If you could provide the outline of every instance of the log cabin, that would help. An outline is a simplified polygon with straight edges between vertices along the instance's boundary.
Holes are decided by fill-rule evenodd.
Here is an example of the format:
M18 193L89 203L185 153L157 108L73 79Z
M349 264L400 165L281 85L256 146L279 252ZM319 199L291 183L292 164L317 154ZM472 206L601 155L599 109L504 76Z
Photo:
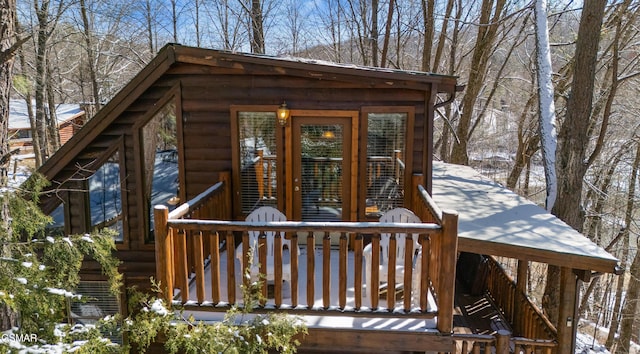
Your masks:
M473 352L488 350L519 352L571 353L575 344L577 287L595 274L617 272L618 260L542 209L466 168L433 161L434 112L452 101L460 90L455 77L419 72L338 64L304 59L237 53L169 44L65 145L38 170L53 183L41 202L42 209L56 218L59 233L82 233L106 227L116 230L117 255L127 286L148 287L150 276L160 280L164 299L204 320L215 321L230 305L240 305L239 287L243 270L250 265L250 246L257 245L257 272L268 275L261 288L265 298L257 312L279 311L303 316L310 331L301 340L300 352ZM560 326L554 326L526 295L528 264L533 261L562 267ZM105 281L94 263L85 262L80 290L99 294ZM125 292L119 300L103 296L97 313L124 312L127 298ZM517 272L511 274L495 260L500 256L518 260ZM246 219L250 214L269 207L278 218ZM400 209L413 216L407 221L383 217ZM90 320L91 315L77 309L73 318ZM401 251L377 252L381 248Z

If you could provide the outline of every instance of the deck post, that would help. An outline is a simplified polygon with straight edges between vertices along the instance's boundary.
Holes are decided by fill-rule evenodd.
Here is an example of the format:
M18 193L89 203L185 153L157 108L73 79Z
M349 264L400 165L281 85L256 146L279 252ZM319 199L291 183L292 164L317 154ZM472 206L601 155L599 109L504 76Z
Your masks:
M442 239L440 243L441 251L439 252L440 260L440 270L438 288L438 315L437 328L442 333L451 333L453 329L453 317L456 265L457 254L458 216L457 212L453 211L443 211L442 232Z
M516 295L513 300L514 312L516 314L522 314L524 305L521 300L527 293L528 267L528 261L524 260L518 260L517 267L516 291ZM514 326L514 330L517 335L524 335L523 332L522 320L514 318L512 322Z
M154 220L155 242L156 270L156 275L157 279L160 283L163 298L168 306L171 305L173 294L173 285L171 281L171 270L173 266L170 261L171 259L172 243L170 242L168 228L168 208L163 205L156 205L154 208Z
M502 329L497 331L496 336L496 354L509 354L510 352L510 341L511 333L506 330Z
M560 286L560 304L557 327L558 339L558 347L557 354L568 354L574 352L574 332L573 327L577 324L575 310L577 286L577 279L572 269L565 267L561 267Z

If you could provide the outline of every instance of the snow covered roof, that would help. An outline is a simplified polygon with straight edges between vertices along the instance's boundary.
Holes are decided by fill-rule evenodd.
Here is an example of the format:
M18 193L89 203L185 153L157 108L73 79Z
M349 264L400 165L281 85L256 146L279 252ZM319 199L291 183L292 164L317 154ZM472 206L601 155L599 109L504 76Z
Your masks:
M482 176L471 167L433 162L433 199L443 210L456 210L459 214L459 250L535 261L582 270L613 273L619 261L603 249L550 213L523 197Z
M30 129L30 125L26 101L21 99L11 99L10 102L9 129L11 130ZM79 104L58 104L56 107L56 117L59 125L84 113ZM35 111L35 102L34 100L33 105L34 113ZM45 107L49 107L46 104Z

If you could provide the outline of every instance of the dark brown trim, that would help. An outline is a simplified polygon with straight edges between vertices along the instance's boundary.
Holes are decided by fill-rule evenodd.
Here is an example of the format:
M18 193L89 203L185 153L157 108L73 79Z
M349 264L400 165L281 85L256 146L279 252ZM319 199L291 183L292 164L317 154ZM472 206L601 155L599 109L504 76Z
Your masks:
M457 77L452 76L440 75L422 72L339 64L306 61L303 59L295 60L251 54L242 54L175 45L176 58L178 62L243 70L247 72L261 71L308 78L326 80L368 82L375 84L382 83L389 87L396 87L400 85L404 88L429 89L432 84L437 83L444 93L451 93L455 91Z
M473 239L466 237L458 237L458 249L465 252L476 253L480 251L484 254L514 258L544 263L564 267L570 267L574 269L588 270L605 273L613 273L617 264L617 260L606 260L591 257L572 254L568 253L564 254L552 253L548 251L544 250L528 248L523 246L497 243Z

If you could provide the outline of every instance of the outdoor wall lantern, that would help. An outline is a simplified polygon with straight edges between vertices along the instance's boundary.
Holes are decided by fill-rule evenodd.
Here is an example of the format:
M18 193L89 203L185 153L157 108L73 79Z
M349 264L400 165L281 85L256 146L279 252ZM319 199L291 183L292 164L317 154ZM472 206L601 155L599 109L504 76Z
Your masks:
M279 108L277 110L277 115L278 123L282 126L286 126L290 117L290 111L287 106L285 101L283 102Z

